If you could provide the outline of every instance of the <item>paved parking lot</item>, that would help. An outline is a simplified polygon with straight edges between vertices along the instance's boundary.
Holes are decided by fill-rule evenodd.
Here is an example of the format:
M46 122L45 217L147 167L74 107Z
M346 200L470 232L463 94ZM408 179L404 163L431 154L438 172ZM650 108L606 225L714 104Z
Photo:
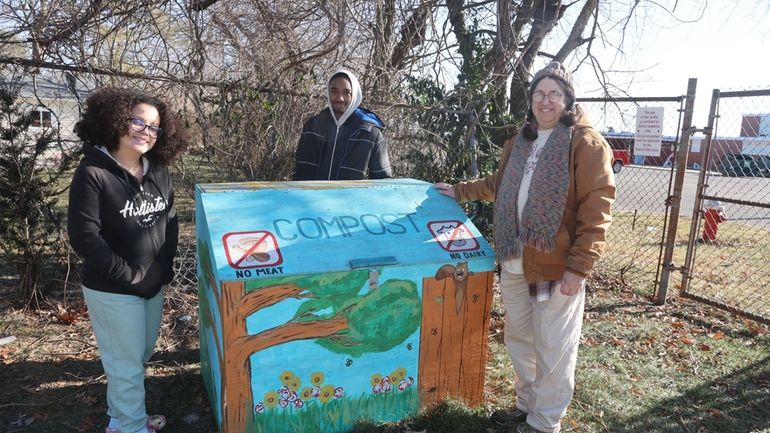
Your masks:
M618 191L615 209L624 211L661 212L665 211L665 201L669 194L668 189L672 173L668 168L638 166L627 166L616 176ZM728 177L713 173L707 178L708 187L706 195L722 197L770 206L770 178L744 177ZM731 221L740 221L770 230L770 208L766 208L724 202L725 212ZM685 177L680 215L688 218L692 216L697 191L698 171L688 170Z

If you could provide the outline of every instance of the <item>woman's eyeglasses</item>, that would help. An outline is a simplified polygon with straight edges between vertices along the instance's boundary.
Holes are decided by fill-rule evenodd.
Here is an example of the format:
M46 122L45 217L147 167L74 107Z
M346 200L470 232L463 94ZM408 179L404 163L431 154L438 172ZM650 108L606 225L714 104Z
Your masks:
M563 96L563 94L557 91L551 91L547 96L548 100L553 103L560 101ZM538 90L532 94L532 98L533 102L542 102L546 98L546 94L542 91Z
M141 132L148 128L149 134L156 137L160 135L163 131L162 127L145 124L145 121L140 118L129 118L130 125L132 130L136 132Z

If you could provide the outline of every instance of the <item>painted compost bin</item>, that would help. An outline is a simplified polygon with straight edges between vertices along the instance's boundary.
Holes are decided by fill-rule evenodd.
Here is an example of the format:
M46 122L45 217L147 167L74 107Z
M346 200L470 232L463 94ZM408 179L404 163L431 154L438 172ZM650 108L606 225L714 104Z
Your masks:
M492 249L454 201L439 194L429 183L408 179L369 181L307 182L265 182L197 185L196 194L201 371L216 420L222 433L344 432L361 418L377 422L396 421L415 414L420 408L450 396L474 405L482 402L494 260Z

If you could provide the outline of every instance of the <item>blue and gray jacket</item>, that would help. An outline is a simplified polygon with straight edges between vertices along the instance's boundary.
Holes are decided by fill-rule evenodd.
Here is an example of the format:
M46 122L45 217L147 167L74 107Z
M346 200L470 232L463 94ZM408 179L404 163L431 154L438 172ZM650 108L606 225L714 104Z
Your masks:
M330 108L326 108L317 115L309 119L304 126L297 150L295 170L293 180L344 180L379 179L392 177L387 147L387 142L381 130L385 126L376 114L358 106L341 125L337 125Z
M392 177L386 139L381 132L385 125L376 114L360 106L362 99L361 87L355 74L345 69L339 69L329 78L328 87L333 77L343 74L347 77L351 85L351 102L339 117L334 113L330 99L326 108L305 123L297 150L295 170L293 180L344 180L379 179Z

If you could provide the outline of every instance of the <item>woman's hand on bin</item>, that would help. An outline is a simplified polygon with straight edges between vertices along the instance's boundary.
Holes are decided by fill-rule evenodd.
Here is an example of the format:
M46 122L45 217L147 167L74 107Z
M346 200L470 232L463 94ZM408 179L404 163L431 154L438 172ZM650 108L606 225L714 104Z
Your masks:
M455 192L453 186L449 184L441 182L434 184L434 188L436 189L442 194L452 198L455 199Z

